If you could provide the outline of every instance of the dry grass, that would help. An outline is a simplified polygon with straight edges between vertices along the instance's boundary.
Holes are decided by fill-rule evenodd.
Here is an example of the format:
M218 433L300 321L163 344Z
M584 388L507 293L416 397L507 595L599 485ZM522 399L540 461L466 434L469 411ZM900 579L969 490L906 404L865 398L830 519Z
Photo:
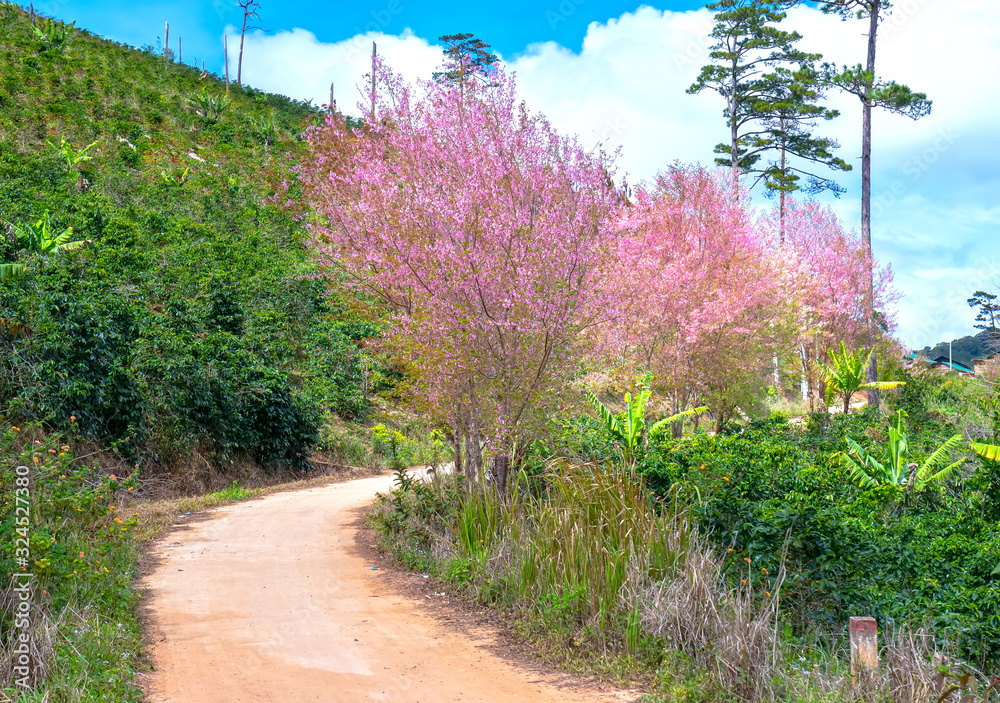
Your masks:
M713 682L725 693L742 701L762 701L776 699L781 660L777 633L777 590L774 594L754 593L748 577L740 588L731 588L723 576L721 563L703 538L692 534L687 537L687 547L672 577L646 586L638 596L644 630L664 641L669 649L683 655L697 667L708 672Z

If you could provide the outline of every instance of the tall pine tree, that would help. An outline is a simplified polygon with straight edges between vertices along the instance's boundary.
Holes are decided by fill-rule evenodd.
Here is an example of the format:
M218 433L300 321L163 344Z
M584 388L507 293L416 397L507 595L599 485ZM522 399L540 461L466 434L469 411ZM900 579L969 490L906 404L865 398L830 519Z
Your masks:
M878 28L893 8L890 0L816 0L825 13L838 15L845 20L854 18L868 22L866 63L838 68L830 64L823 65L827 82L857 97L862 104L862 243L869 261L874 261L871 238L871 173L872 151L872 116L874 108L881 108L916 120L930 114L932 104L926 94L914 92L907 86L878 78L876 71ZM879 324L873 306L868 305L872 312L869 324L872 344L879 334ZM878 380L876 355L872 356L866 379L870 382ZM879 403L878 391L872 390L868 392L868 403L877 407ZM874 296L874 275L869 271L869 303ZM793 4L800 4L804 0L793 0Z
M834 119L839 113L818 104L823 95L823 88L815 64L822 56L799 51L795 46L801 35L776 28L785 16L784 8L789 4L783 0L721 0L707 7L717 11L712 37L717 40L710 54L713 63L706 66L688 92L697 93L707 88L718 92L726 101L725 114L730 131L730 143L717 145L715 152L726 156L715 160L745 175L757 174L751 187L763 182L768 191L779 196L783 204L786 193L803 188L800 182L803 176L808 179L806 189L812 192L828 189L838 193L843 191L833 180L816 174L813 169L820 165L842 171L850 170L850 166L832 153L839 146L834 140L814 137L815 122ZM766 163L759 162L768 153L775 157Z

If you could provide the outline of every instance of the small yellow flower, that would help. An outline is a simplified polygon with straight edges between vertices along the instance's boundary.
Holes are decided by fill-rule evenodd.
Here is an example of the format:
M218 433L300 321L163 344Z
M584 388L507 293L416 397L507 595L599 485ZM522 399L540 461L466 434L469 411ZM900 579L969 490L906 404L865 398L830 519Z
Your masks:
M727 477L722 477L722 480L729 482L730 479Z
M75 416L71 416L70 419L71 421L75 421L76 419L76 417Z
M133 491L134 489L134 487L130 487L129 486L128 491Z
M135 518L136 517L138 517L141 515L138 513L134 513Z
M728 551L726 552L731 553L733 550L731 548L726 550Z
M16 432L20 432L20 429L17 427L12 427L12 430Z

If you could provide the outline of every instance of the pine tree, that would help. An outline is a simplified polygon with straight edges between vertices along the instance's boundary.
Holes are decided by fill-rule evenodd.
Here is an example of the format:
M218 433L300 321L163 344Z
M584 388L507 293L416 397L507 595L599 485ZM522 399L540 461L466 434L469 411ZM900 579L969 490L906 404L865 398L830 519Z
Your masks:
M488 76L499 61L498 57L492 53L490 45L468 33L440 36L438 40L444 42L448 47L445 51L445 63L442 70L433 73L433 81L440 83L457 83L464 86L468 79L477 76Z
M817 0L825 13L838 15L844 19L867 19L869 24L866 63L839 69L829 63L824 65L825 78L828 83L858 97L863 107L862 128L862 242L869 260L873 260L871 237L871 164L872 142L872 111L877 107L918 120L931 112L931 103L925 94L915 92L906 86L878 78L876 72L877 37L881 22L891 10L892 5L889 0ZM872 343L878 335L878 325L873 306L868 305L872 313L869 324ZM870 383L879 377L874 354L867 379ZM879 400L877 391L869 391L869 404L878 407ZM869 296L874 296L874 277L870 276ZM798 5L803 0L793 0Z
M720 0L707 7L717 11L712 37L717 41L711 48L711 64L704 66L698 78L687 92L694 95L707 88L719 93L727 103L724 112L730 131L729 143L716 145L715 152L727 156L716 160L722 165L730 165L734 170L745 173L751 170L761 157L761 149L754 147L769 130L762 123L762 111L774 97L777 84L786 77L797 74L788 67L809 67L821 57L796 50L793 45L802 37L798 33L779 30L775 25L784 19L783 2L776 0ZM774 69L785 67L786 73L778 74Z

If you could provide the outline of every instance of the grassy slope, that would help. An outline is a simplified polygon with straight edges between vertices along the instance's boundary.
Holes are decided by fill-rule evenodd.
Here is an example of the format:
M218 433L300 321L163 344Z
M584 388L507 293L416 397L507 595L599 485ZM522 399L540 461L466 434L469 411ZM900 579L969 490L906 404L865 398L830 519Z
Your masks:
M69 225L89 244L77 253L44 261L17 251L0 238L0 260L27 263L28 276L0 285L0 317L26 325L35 332L26 340L0 340L0 414L68 430L70 416L76 417L76 430L130 457L162 461L184 456L196 448L219 462L241 452L266 465L296 465L315 440L321 410L333 411L348 419L363 415L366 409L357 342L372 330L329 306L306 258L301 225L266 199L286 177L303 131L320 115L311 106L234 85L229 94L230 104L216 121L197 114L200 94L220 100L225 88L217 78L75 29L63 49L46 49L23 10L0 5L0 222L33 222L48 210L58 231ZM92 144L87 160L71 166L59 151L63 139L73 154Z

